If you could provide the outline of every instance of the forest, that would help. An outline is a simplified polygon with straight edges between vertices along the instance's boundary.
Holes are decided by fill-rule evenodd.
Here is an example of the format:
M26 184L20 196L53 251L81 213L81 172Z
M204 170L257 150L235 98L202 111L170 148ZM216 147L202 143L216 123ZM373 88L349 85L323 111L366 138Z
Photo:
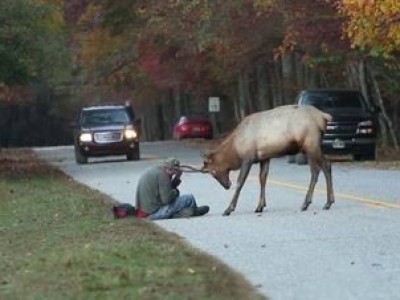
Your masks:
M293 104L299 91L306 88L358 88L369 103L379 106L379 145L398 150L400 134L400 1L392 0L146 0L0 0L0 147L18 147L68 144L72 142L71 123L82 106L87 105L131 101L142 121L143 131L142 139L147 141L171 139L173 122L182 114L206 114L216 119L218 132L222 135L230 130L248 114L286 104ZM208 110L208 97L220 97L221 111L211 116Z

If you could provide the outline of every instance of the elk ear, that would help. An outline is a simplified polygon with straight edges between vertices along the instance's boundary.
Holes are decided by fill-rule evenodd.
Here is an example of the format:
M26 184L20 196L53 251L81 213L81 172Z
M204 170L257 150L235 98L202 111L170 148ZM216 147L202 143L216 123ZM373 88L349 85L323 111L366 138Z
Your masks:
M202 155L203 158L205 163L211 163L213 159L214 154L213 151L207 150L205 150Z
M205 150L202 155L203 157L204 164L208 164L212 163L214 155L214 153L213 152L209 150Z
M206 151L205 149L202 153L202 157L205 159L209 159L212 153L211 150L206 149Z

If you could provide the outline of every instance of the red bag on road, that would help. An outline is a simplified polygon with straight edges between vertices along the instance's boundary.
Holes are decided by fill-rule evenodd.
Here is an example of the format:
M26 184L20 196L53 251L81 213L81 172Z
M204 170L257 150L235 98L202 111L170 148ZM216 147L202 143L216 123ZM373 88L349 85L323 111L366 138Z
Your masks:
M128 203L121 203L123 204L118 204L113 206L112 210L114 215L114 218L119 219L124 218L130 216L135 216L136 212L135 207Z

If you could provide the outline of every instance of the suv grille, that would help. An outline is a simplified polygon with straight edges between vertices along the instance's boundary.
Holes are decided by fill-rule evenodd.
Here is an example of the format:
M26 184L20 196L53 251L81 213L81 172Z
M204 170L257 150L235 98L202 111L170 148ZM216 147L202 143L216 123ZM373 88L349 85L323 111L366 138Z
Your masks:
M123 136L121 132L97 132L99 133L94 133L94 141L97 143L104 143L117 142L121 142L123 138Z

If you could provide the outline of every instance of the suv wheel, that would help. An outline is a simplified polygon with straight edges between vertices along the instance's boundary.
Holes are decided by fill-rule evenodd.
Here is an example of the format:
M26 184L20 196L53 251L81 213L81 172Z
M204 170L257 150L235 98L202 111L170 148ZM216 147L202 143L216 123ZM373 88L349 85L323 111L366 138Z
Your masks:
M75 149L75 159L78 164L86 164L88 162L88 158L84 155L81 152L76 146Z
M127 154L127 160L131 161L134 160L139 160L140 158L140 154L139 143L136 143L135 146L135 148L131 150Z

